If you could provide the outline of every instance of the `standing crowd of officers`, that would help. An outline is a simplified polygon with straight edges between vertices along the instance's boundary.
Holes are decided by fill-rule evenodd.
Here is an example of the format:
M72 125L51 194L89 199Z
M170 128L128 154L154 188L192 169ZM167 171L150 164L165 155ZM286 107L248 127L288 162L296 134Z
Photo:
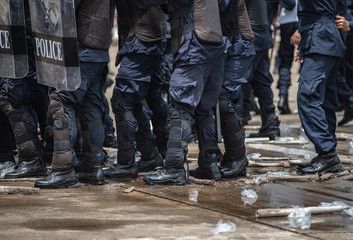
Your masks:
M28 0L24 0L26 13L26 31L29 71L25 78L19 79L0 78L0 163L15 164L14 153L18 158L18 163L14 169L6 174L4 178L22 178L47 174L46 163L51 163L52 170L48 176L35 182L35 186L41 188L73 187L79 182L97 185L104 184L104 178L134 178L141 172L152 171L158 167L163 169L144 176L144 182L153 185L185 185L187 181L184 165L191 136L196 128L199 149L198 168L189 171L191 176L202 179L232 178L245 175L248 161L245 155L245 135L243 126L249 120L250 102L257 96L262 123L259 133L253 133L248 137L268 137L273 140L280 136L280 121L276 115L271 86L273 79L269 70L269 51L273 46L273 42L270 25L280 12L281 44L279 48L278 86L280 95L278 107L283 115L291 112L288 105L288 89L291 83L291 66L294 56L294 45L299 44L296 60L302 62L297 99L300 120L307 136L314 144L317 155L309 162L298 165L298 170L303 174L321 174L338 170L342 167L335 151L337 142L335 137L336 119L335 112L340 102L345 112L339 126L353 120L353 68L352 45L352 0L127 0L75 0L81 80L80 87L74 91L66 91L37 84L34 54L34 46L28 9ZM118 14L119 48L115 64L119 67L111 100L111 107L115 116L116 130L109 115L109 106L104 94L104 86L108 72L110 33L115 8ZM103 146L118 146L117 164L106 170L102 170L105 157ZM169 83L169 107L163 98L166 82ZM226 151L221 152L217 142L221 133ZM38 137L37 128L39 122L42 141ZM139 160L136 154L137 150L140 154Z

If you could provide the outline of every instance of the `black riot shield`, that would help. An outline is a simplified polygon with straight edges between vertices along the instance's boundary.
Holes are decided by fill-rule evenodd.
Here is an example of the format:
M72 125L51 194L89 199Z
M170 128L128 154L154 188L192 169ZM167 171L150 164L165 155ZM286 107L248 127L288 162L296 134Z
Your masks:
M28 62L26 45L25 30L25 22L24 7L23 0L1 0L0 3L0 77L13 78L21 78L27 75L28 69Z
M29 0L32 29L35 43L35 51L37 78L38 83L68 91L74 91L79 87L81 79L80 74L77 43L77 37L75 13L73 0Z

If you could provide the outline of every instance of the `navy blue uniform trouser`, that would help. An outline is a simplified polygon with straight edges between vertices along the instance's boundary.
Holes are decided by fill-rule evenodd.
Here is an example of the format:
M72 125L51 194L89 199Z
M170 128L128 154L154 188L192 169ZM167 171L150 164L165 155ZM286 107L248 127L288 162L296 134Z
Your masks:
M87 134L83 135L83 151L85 155L84 160L88 162L101 162L104 158L103 152L104 130L104 126L102 122L102 118L105 111L104 96L102 88L102 73L106 65L104 62L80 62L81 83L79 88L73 92L57 90L55 94L59 95L61 99L65 116L67 118L70 136L70 148L65 150L71 150L72 154L72 159L55 158L55 153L54 151L53 164L53 169L63 169L72 167L72 164L75 164L75 156L74 151L72 148L76 140L77 132L76 118L80 119L81 130ZM54 138L54 148L57 146Z
M268 50L262 50L260 51L256 51L256 55L249 70L247 74L247 79L251 86L254 92L255 97L258 97L259 102L260 106L261 115L271 114L275 112L275 107L273 103L273 92L271 88L271 83L272 85L273 80L272 76L269 71L269 65ZM247 97L249 96L244 96Z
M353 95L353 38L352 34L348 34L346 40L346 50L345 55L340 65L339 72L337 79L338 83L338 93L339 101L343 103L348 100L349 97Z
M155 70L158 62L159 56L154 56L143 54L131 54L123 57L116 79L116 84L114 88L112 99L112 105L113 111L116 117L117 124L117 132L118 146L120 150L119 144L130 142L131 145L127 148L130 152L132 147L136 145L135 136L138 131L148 135L151 131L149 120L149 118L143 110L143 106L141 102L146 99L147 94L148 94L151 82L151 76ZM118 157L119 164L128 164L135 160L131 153L128 154Z
M335 151L336 143L335 133L336 125L336 119L335 110L338 104L337 89L337 74L339 66L340 58L326 55L316 54L309 54L304 56L304 61L299 80L299 85L297 97L298 110L301 121L306 134L313 143L318 154L326 154Z
M13 123L11 128L17 128L12 132L15 134L18 150L18 157L19 161L29 161L39 153L39 142L37 132L38 120L36 112L32 108L31 102L34 98L35 92L38 87L36 80L36 73L34 55L33 38L28 34L26 34L29 69L27 74L24 78L18 79L0 78L0 96L14 109L6 121L4 114L1 118L0 148L0 158L2 154L8 157L8 153L12 152L14 143L13 141L14 137L9 129L9 118ZM19 129L20 122L21 122L25 125ZM6 157L0 160L7 160ZM17 117L13 118L15 114ZM17 118L20 116L21 120Z
M294 54L294 46L290 43L290 39L293 34L298 28L298 24L297 22L294 22L290 23L284 24L280 26L281 34L281 40L278 53L280 59L279 72L279 78L278 82L277 87L279 90L279 95L288 95L288 88L290 87L291 83L291 74L290 70L292 65Z
M246 78L246 74L250 66L254 56L250 55L251 56L231 55L232 56L227 56L224 73L223 87L225 88L227 94L227 98L231 101L228 101L228 107L230 111L237 113L238 120L241 122L240 118L242 111L241 103L244 97L244 91L243 87L247 82Z
M218 101L220 92L222 86L224 71L225 55L220 55L219 58L207 63L201 63L197 65L187 65L176 67L171 77L170 84L170 95L175 104L177 110L181 120L189 122L194 117L197 123L213 116L214 112L213 108L215 107ZM214 123L203 128L199 129L202 139L202 142L217 143L215 125ZM169 153L174 150L168 147L166 160L164 165L173 167L180 166L183 162L183 158L181 157L176 158L168 157ZM188 141L191 135L191 124L182 126L181 141L186 142ZM168 139L174 138L172 130L171 131ZM185 155L188 149L183 149Z

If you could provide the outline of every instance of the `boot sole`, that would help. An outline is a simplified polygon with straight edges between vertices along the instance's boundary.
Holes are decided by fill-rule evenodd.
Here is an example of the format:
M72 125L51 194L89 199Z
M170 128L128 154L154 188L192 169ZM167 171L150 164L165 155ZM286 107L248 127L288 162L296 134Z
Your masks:
M35 187L42 189L50 189L65 188L76 187L74 186L78 184L78 180L76 179L66 179L65 181L51 185L42 185L42 186L34 184Z
M148 179L144 178L143 180L146 184L151 185L174 185L181 186L186 184L188 182L184 179L182 178L172 179L174 180L158 181L151 181Z
M104 185L105 182L103 178L103 180L94 179L82 178L78 178L78 181L81 183L87 183L93 185Z
M191 173L190 171L190 176L191 176L197 179L213 180L217 181L221 179L222 178L222 174L220 173L215 176L210 176L206 174L201 176L202 175L195 174L191 174Z

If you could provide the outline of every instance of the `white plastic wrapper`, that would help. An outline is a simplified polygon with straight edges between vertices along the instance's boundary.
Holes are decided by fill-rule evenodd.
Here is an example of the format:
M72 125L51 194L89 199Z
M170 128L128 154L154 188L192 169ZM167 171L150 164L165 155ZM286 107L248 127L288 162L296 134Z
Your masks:
M224 223L223 220L219 220L216 227L210 230L210 232L214 234L214 235L218 235L220 233L231 233L236 232L236 225L232 222L229 221Z
M246 157L250 160L254 160L261 161L261 154L259 153L252 153L250 154Z
M353 207L349 205L346 204L346 203L339 201L335 201L331 203L328 203L324 202L320 203L320 206L326 207L333 206L342 206L343 208L343 213L351 217L353 216Z
M199 190L195 189L191 188L193 189L189 189L188 194L189 192L189 198L188 196L189 201L196 202L198 201L198 191Z
M257 201L258 197L257 193L254 190L250 189L244 189L241 193L242 196L241 199L244 203L244 205L251 205Z
M283 176L291 176L289 172L282 171L272 172L273 171L269 171L266 173L270 175Z

